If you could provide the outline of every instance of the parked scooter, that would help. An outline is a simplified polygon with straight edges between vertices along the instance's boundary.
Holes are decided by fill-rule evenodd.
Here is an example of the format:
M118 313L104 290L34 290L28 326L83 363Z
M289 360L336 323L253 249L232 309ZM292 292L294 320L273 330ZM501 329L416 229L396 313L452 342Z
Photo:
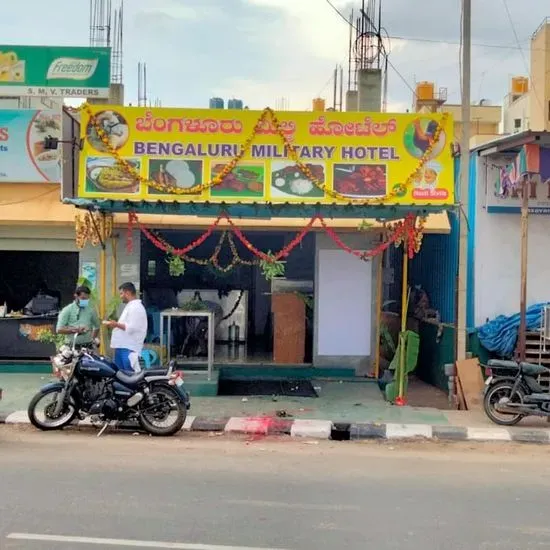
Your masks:
M515 425L527 416L533 416L550 417L550 395L541 386L538 380L539 375L550 375L550 369L541 365L530 363L507 360L489 360L486 369L487 378L485 382L484 401L484 410L488 417L496 424L508 426Z

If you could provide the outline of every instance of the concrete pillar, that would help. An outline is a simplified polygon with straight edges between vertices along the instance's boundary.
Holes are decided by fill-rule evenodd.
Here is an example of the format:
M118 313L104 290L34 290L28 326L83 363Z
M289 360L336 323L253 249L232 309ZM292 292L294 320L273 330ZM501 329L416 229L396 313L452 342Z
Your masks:
M112 83L110 86L110 96L108 99L104 98L99 99L92 98L88 98L88 102L91 104L102 105L124 105L124 85L117 83Z
M360 69L358 73L358 110L368 112L381 112L382 94L382 73L380 69Z
M124 85L117 83L115 84L111 84L110 88L110 92L109 103L115 105L124 105Z
M348 90L346 93L346 101L345 110L348 112L354 112L358 110L358 92L353 90Z

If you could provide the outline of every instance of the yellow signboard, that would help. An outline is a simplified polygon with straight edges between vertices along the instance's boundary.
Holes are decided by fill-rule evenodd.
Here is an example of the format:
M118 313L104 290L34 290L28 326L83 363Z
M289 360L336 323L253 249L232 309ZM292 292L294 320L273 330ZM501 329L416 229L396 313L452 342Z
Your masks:
M184 202L237 203L365 203L415 205L448 205L454 203L454 171L451 147L453 122L448 115L332 112L291 112L141 108L86 105L82 113L81 131L85 146L81 154L79 197L139 201L173 200Z

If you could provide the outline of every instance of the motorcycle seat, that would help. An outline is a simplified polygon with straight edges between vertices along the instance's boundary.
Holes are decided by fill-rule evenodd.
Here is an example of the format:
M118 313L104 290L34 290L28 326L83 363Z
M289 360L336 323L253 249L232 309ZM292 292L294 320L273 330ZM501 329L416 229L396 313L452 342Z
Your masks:
M140 382L145 378L146 373L147 372L143 370L137 373L126 373L120 370L116 372L116 376L117 380L123 384L131 386L136 384Z
M527 375L534 376L550 372L550 369L542 365L525 362L522 362L520 365L523 373Z
M168 370L167 368L160 368L156 369L149 369L145 370L145 375L146 377L155 376L162 376L167 374Z
M489 367L498 368L518 369L518 364L516 361L510 360L490 359L487 364Z

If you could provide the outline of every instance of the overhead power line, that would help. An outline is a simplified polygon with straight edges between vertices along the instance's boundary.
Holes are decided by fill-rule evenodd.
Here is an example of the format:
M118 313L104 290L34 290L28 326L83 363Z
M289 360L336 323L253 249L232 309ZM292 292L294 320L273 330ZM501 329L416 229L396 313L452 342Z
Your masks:
M453 45L460 46L460 41L445 40L406 36L392 35L391 34L387 37L394 40L423 43L441 45ZM528 43L530 39L526 39L522 41L517 40L515 44L496 44L477 42L472 42L472 47L484 48L488 49L511 50L521 51L525 48L522 48L521 43ZM344 15L330 0L325 0L340 17L344 21L349 25L351 23ZM536 48L535 50L545 51L544 48Z
M525 68L529 77L530 86L541 109L544 113L544 109L543 105L533 81L530 70L529 64L522 48L521 48L519 39L511 13L508 5L507 0L502 0L509 22L517 44L521 54Z
M391 62L386 54L386 60L388 64L404 84L408 87L410 91L414 94L416 93L414 89L407 80ZM358 31L357 27L351 23L335 5L330 0L326 0L327 4L344 20L349 27L350 23L353 28Z

